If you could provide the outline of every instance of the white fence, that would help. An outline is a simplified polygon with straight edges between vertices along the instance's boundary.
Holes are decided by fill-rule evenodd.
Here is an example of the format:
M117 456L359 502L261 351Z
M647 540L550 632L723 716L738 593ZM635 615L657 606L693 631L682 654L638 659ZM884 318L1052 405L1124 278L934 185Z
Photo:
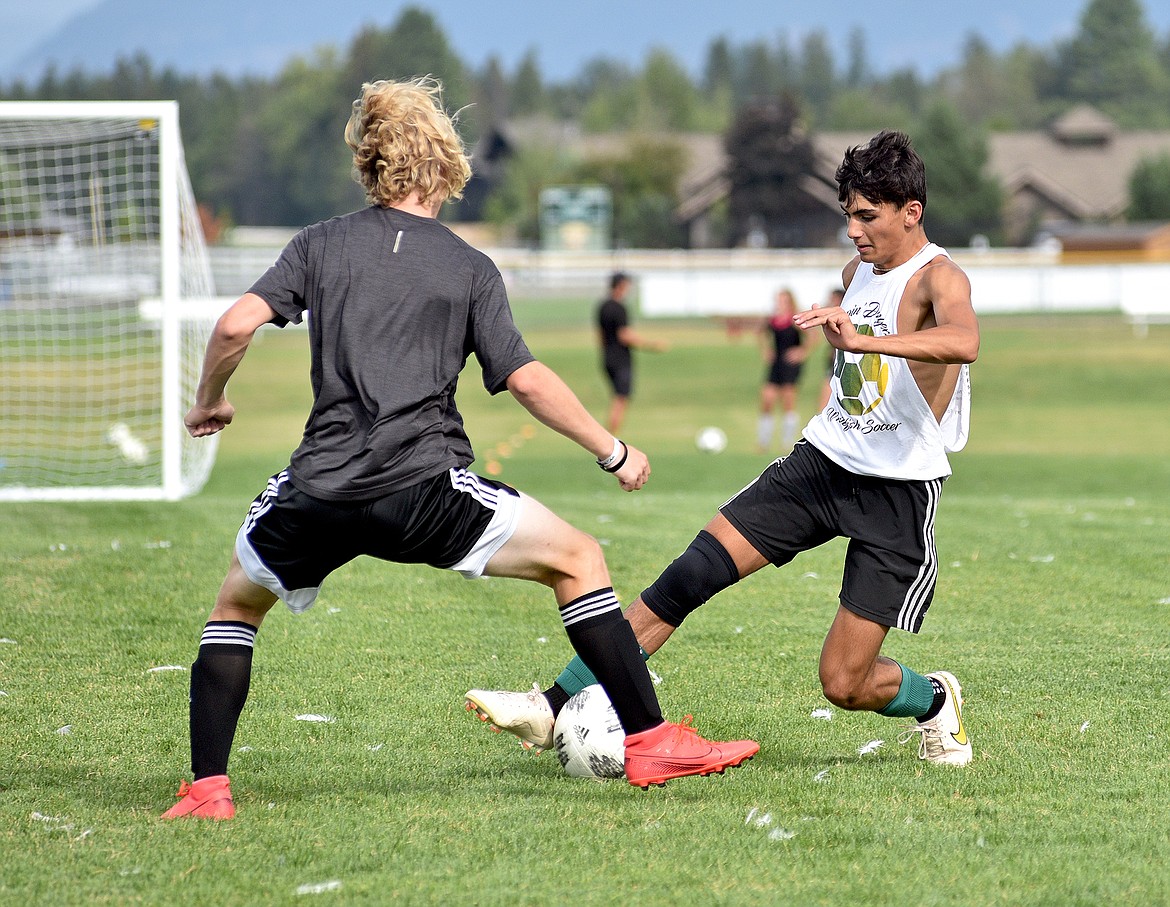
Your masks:
M971 280L973 302L980 313L1119 311L1137 318L1170 317L1170 264L1152 263L1063 265L1055 262L983 263L956 256ZM790 288L803 308L824 299L832 287L841 285L839 267L789 266L754 270L722 271L704 268L650 271L639 275L641 311L646 316L755 314L769 311L777 289Z
M646 317L727 316L759 315L770 311L777 290L789 287L803 309L824 300L832 288L840 285L841 266L848 261L852 250L786 250L622 251L573 253L503 249L487 251L503 272L510 294L530 297L579 295L590 300L603 295L609 273L622 269L635 277L641 314ZM1140 331L1154 322L1170 322L1170 263L1060 264L1057 251L1029 250L956 250L951 253L971 278L974 304L978 313L1013 313L1115 311L1126 314ZM210 250L217 294L234 297L245 290L279 254L280 246L214 247Z

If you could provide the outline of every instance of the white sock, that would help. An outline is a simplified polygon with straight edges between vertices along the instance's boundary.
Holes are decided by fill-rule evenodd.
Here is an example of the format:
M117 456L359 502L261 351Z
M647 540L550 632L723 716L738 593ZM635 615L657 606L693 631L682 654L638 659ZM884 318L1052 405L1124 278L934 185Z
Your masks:
M782 439L785 446L791 446L795 441L798 428L798 414L794 412L785 413L783 420Z
M757 441L760 448L765 450L770 447L774 424L774 417L770 414L760 414L757 429Z

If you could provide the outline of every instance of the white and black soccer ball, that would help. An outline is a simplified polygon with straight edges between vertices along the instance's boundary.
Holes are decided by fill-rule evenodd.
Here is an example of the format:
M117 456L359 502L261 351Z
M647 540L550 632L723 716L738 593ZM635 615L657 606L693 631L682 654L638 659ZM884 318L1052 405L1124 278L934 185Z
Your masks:
M583 689L570 698L558 714L554 728L554 747L561 765L569 776L601 780L624 777L624 731L613 707L603 688L596 683Z
M721 453L727 446L728 441L726 433L721 429L715 426L708 426L701 429L697 434L695 440L696 447L702 452L713 454Z

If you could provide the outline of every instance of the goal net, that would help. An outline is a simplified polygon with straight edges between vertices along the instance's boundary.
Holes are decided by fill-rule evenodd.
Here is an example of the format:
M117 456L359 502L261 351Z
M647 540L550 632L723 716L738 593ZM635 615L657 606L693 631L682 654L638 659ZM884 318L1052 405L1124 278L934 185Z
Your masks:
M177 105L173 102L0 102L0 500L174 500L198 491L206 481L215 456L217 438L192 440L181 421L192 400L211 323L212 279L180 142Z

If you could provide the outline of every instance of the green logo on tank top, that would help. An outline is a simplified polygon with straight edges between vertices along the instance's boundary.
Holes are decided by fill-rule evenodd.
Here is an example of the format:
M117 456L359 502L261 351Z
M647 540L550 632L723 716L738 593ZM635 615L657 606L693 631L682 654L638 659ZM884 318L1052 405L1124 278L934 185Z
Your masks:
M834 359L833 378L834 388L837 402L842 411L853 416L861 416L872 412L880 403L887 388L889 377L889 366L878 353L856 354L838 350ZM866 324L856 325L856 333L873 336L872 327Z

